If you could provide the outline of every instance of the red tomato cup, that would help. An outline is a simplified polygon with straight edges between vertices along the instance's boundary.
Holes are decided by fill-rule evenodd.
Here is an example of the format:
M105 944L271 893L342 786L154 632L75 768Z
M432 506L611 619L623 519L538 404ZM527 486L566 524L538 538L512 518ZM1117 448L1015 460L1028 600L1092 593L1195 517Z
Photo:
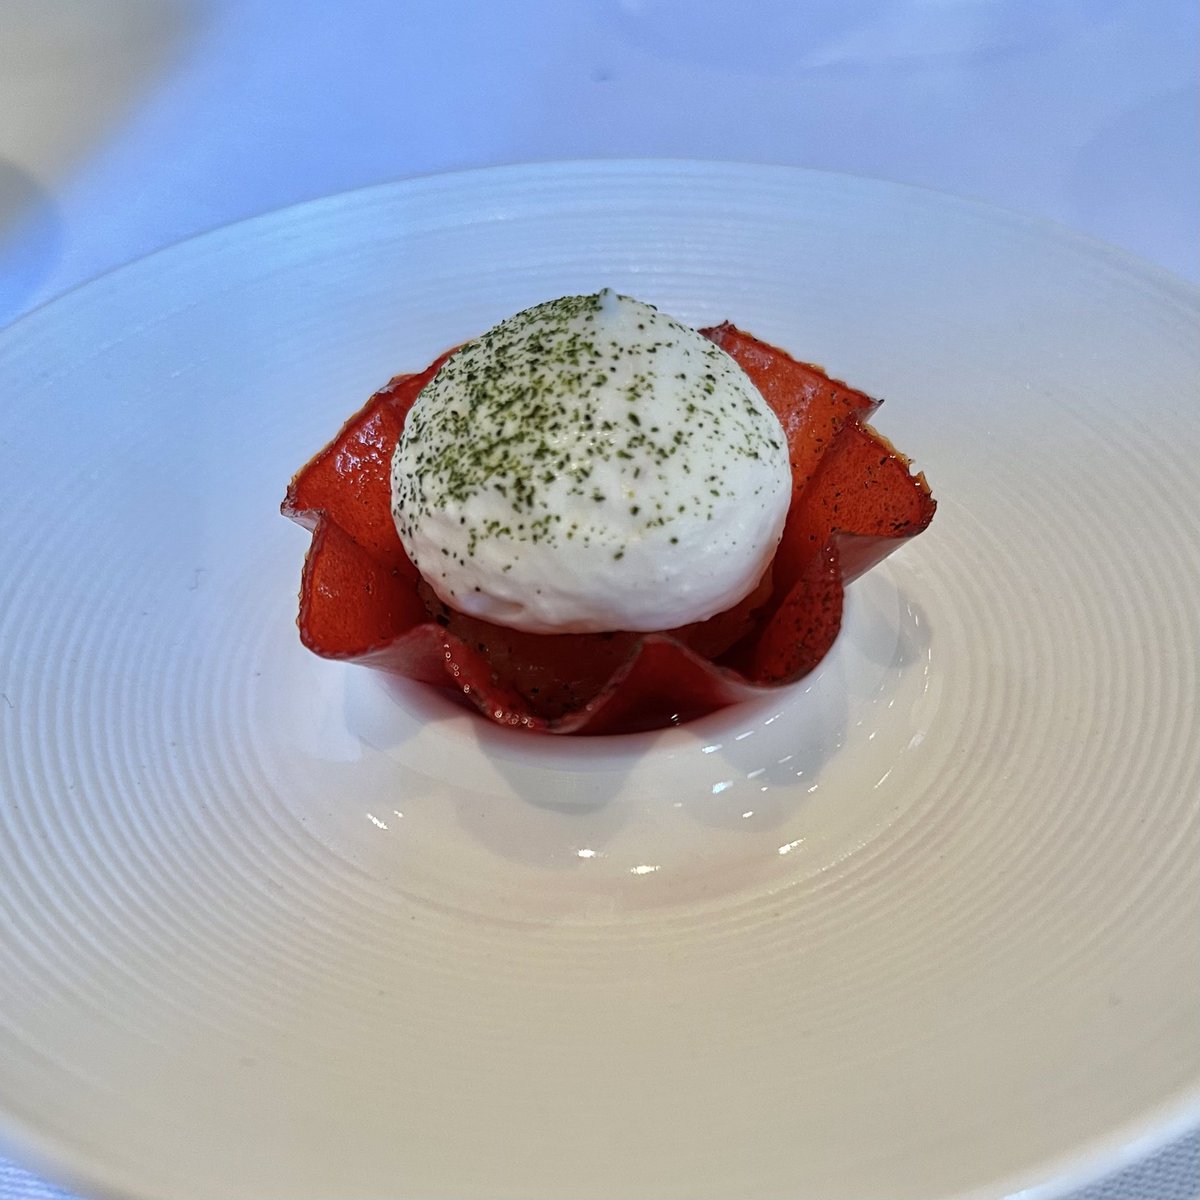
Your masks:
M864 422L878 402L727 323L700 332L736 360L779 418L788 443L793 499L771 567L752 593L732 608L705 621L652 633L531 634L455 612L436 597L407 557L395 528L391 509L390 465L409 410L447 355L419 373L394 377L293 480L281 510L313 533L302 574L298 623L302 644L323 657L362 664L442 688L501 725L544 733L603 734L635 732L674 725L795 682L813 670L831 649L841 627L844 587L930 524L936 505L923 475L911 473L909 460Z

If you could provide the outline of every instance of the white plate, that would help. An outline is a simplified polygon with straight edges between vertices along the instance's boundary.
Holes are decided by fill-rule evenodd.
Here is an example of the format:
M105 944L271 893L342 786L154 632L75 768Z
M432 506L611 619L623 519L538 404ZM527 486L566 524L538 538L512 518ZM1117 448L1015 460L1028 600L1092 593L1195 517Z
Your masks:
M1063 232L949 198L863 180L748 166L594 163L521 167L408 182L307 205L196 239L89 285L0 334L0 646L0 890L8 931L0 945L0 1123L10 1150L97 1192L169 1200L369 1200L645 1197L925 1200L1059 1194L1200 1117L1198 597L1200 574L1197 294L1186 285ZM305 534L276 513L287 478L381 382L523 305L607 283L697 324L728 318L888 400L878 425L926 469L942 506L931 530L854 588L839 646L807 685L671 732L623 739L549 740L496 730L423 691L307 655L292 626Z

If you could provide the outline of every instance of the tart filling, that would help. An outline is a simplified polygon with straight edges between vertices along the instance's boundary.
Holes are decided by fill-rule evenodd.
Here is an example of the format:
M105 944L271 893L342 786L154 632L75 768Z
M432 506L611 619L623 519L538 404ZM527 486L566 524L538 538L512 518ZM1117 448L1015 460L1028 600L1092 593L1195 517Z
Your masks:
M658 631L707 619L739 603L763 578L777 547L791 498L791 478L784 435L778 418L736 362L713 342L648 305L606 290L596 295L564 297L518 313L452 354L422 391L409 413L393 460L391 482L393 514L402 546L440 601L462 613L526 632L542 634Z

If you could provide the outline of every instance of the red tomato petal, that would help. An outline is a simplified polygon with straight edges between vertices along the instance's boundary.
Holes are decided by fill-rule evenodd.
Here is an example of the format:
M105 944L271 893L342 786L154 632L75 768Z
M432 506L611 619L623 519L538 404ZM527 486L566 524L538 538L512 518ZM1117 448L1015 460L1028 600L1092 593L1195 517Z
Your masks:
M759 690L735 673L697 655L675 639L661 635L645 635L631 661L582 712L566 715L551 727L551 732L598 734L638 732L680 724L757 694Z
M299 472L290 485L283 506L283 512L311 530L322 513L342 528L355 541L380 560L401 568L415 580L416 575L396 535L391 511L390 484L391 459L406 417L417 396L444 360L445 355L420 374L397 376L345 424L335 439Z
M753 647L748 676L752 682L762 685L779 685L793 682L813 670L830 650L840 630L844 593L837 549L831 542L811 556L782 603L766 623Z
M904 540L922 531L932 519L936 506L923 475L911 475L909 461L880 434L854 420L842 427L789 518L789 542L786 555L802 553L802 548L826 545L834 535L843 535L840 540L842 581L847 584L886 557Z
M397 632L425 622L428 617L408 577L371 554L335 522L322 516L317 521L303 571L298 622L303 643L321 656L339 658L355 658L381 648L395 639Z

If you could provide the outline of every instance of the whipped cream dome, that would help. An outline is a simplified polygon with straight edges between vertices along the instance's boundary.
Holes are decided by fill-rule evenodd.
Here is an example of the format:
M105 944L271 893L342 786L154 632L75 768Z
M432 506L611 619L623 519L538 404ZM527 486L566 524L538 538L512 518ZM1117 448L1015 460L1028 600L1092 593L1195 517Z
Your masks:
M790 501L791 481L786 443L779 421L740 367L704 337L647 304L607 291L547 301L508 318L452 355L421 393L410 413L391 465L392 508L397 531L410 558L440 599L458 611L515 629L542 634L663 630L705 619L733 606L756 586L775 553Z

